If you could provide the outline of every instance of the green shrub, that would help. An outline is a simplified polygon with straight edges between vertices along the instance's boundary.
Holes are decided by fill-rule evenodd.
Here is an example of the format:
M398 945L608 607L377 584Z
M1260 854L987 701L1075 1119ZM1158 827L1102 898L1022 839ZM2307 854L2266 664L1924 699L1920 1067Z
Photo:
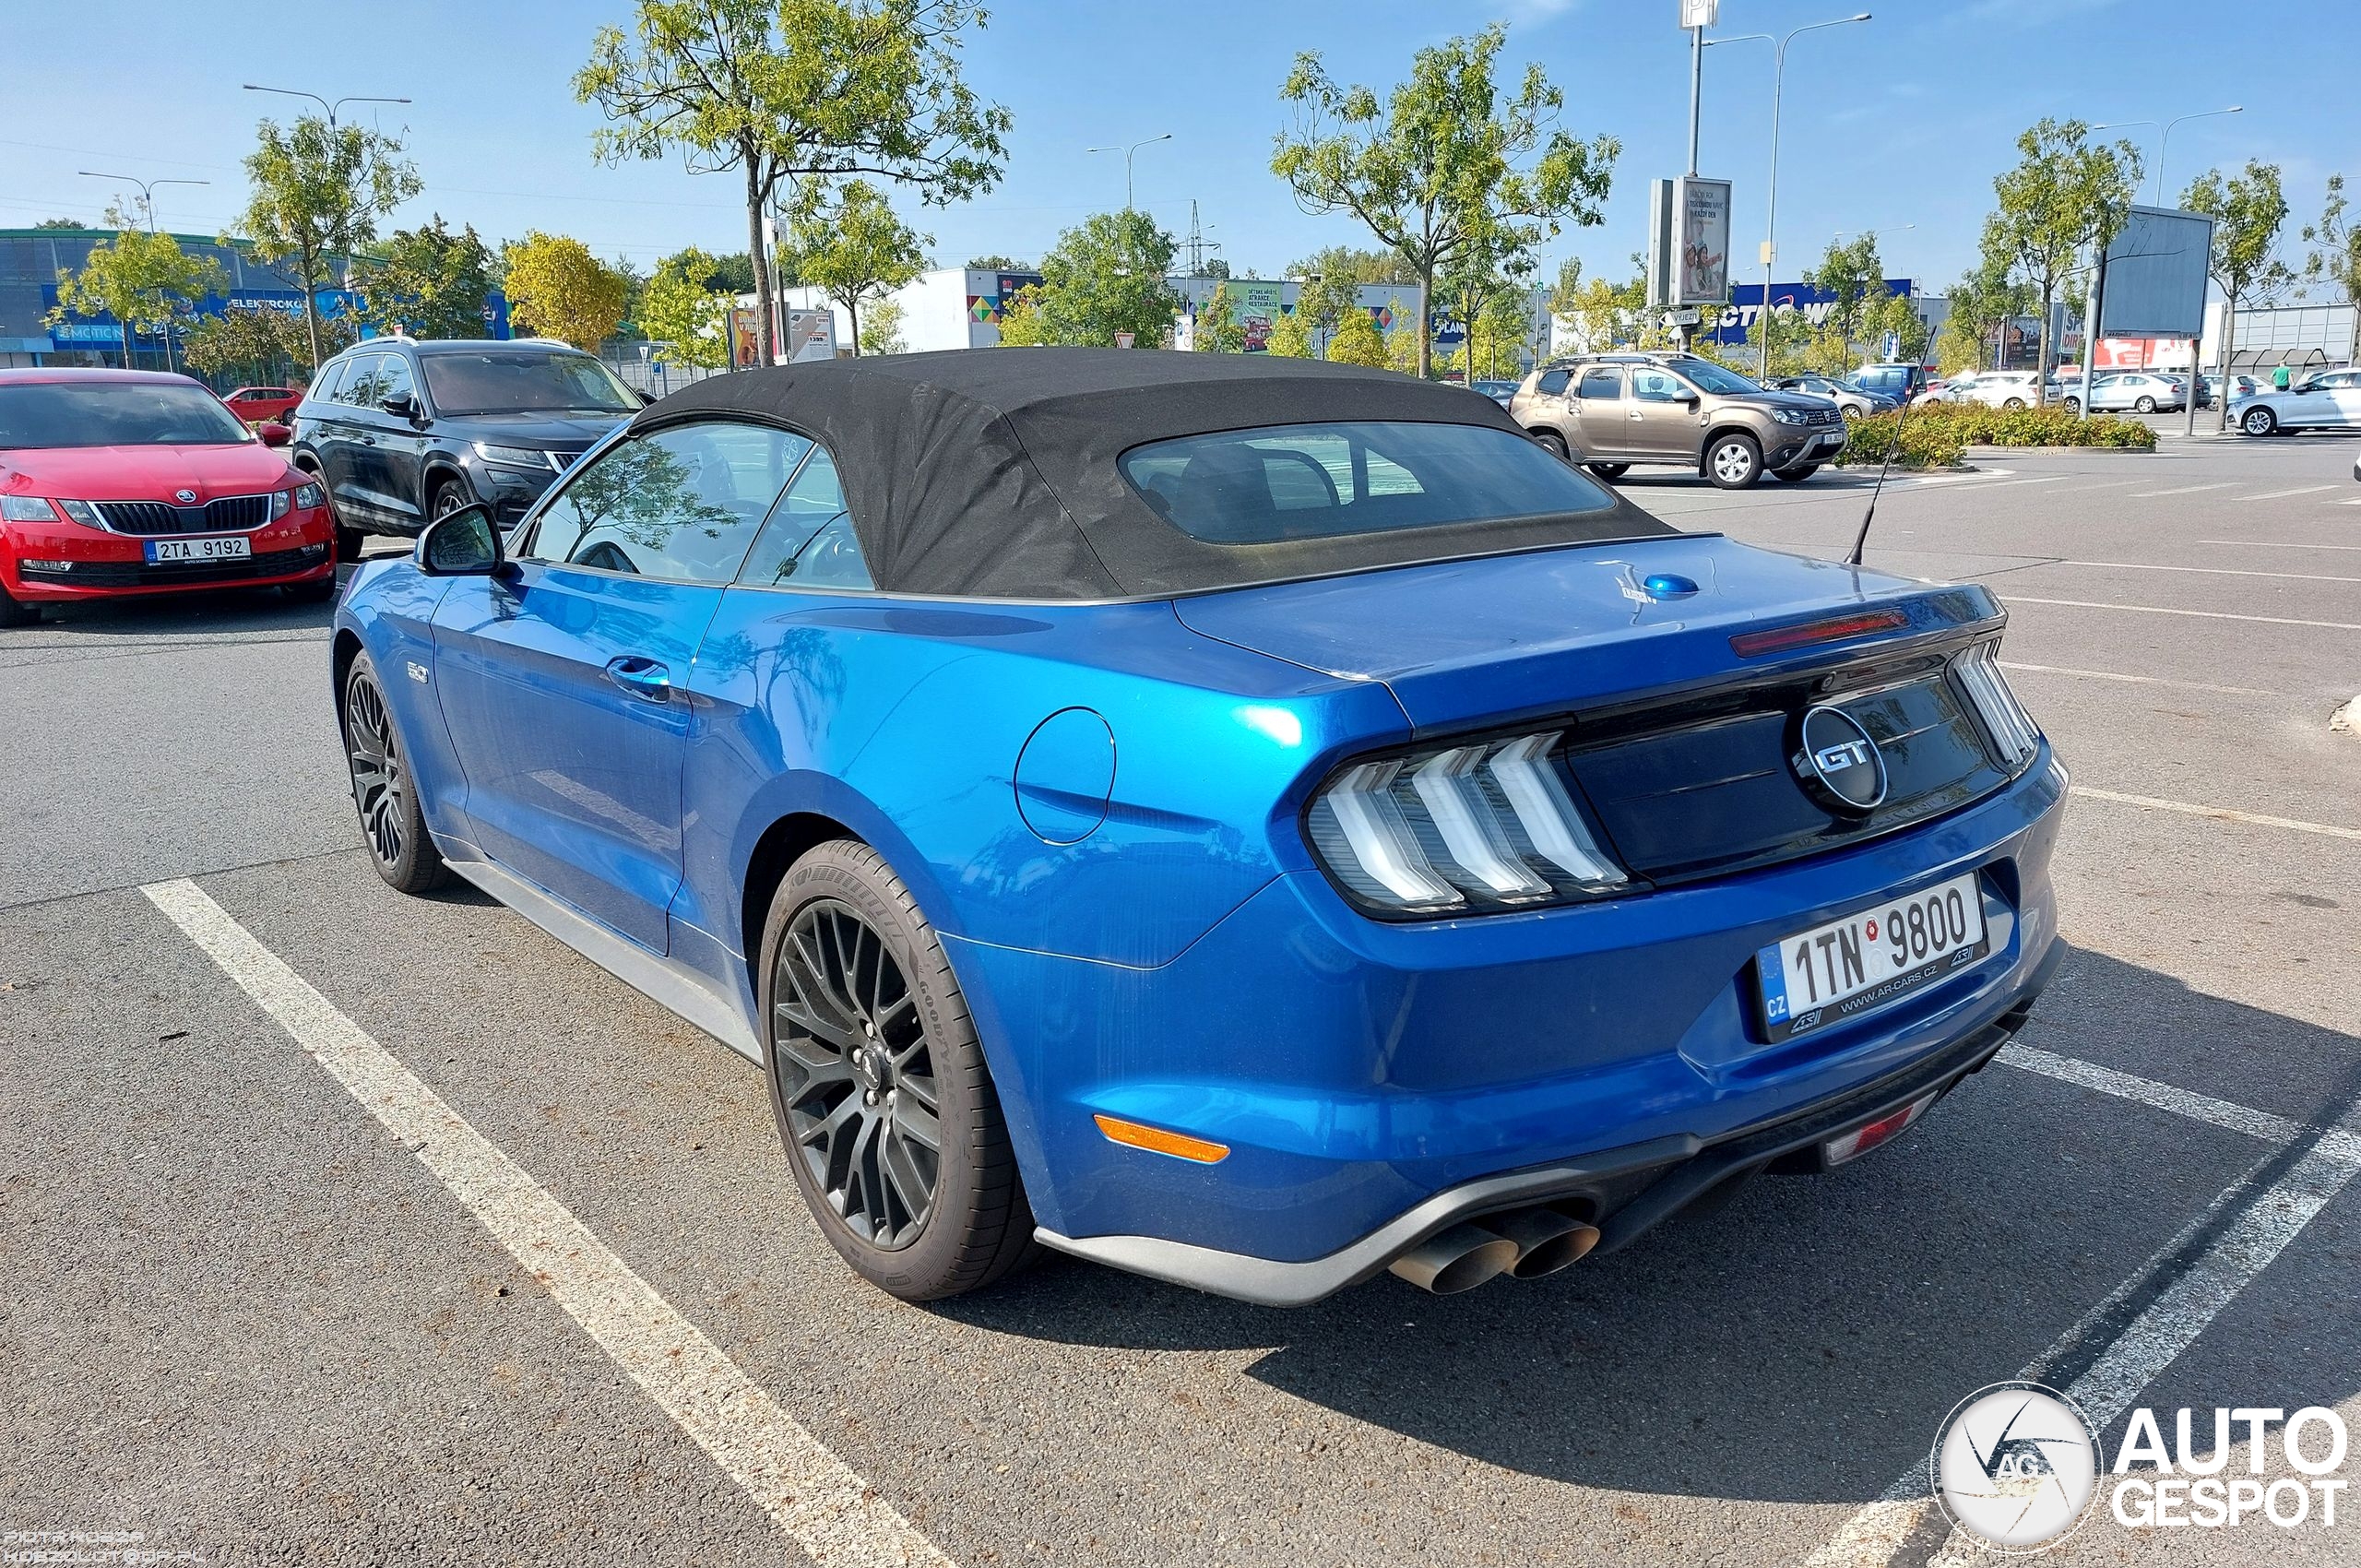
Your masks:
M1944 404L1910 410L1894 462L1903 468L1955 465L1967 445L2088 447L2153 450L2156 433L2143 422L2107 416L2080 417L2057 405L2007 410L1976 404ZM1893 441L1892 429L1899 416L1889 413L1856 422L1838 463L1853 465L1882 463Z

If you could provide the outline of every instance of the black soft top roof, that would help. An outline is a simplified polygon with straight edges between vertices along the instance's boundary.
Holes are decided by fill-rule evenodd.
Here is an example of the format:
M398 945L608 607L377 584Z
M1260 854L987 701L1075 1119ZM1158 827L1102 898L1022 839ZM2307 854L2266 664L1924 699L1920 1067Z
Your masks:
M1488 396L1390 373L1323 362L1255 355L1087 349L965 350L759 368L702 380L639 412L635 430L718 412L787 425L818 439L835 457L867 567L883 592L1028 599L1158 597L1389 565L1676 531L1620 500L1601 511L1255 544L1218 544L1193 539L1156 513L1122 477L1116 459L1131 447L1172 437L1276 424L1360 420L1447 422L1522 431Z

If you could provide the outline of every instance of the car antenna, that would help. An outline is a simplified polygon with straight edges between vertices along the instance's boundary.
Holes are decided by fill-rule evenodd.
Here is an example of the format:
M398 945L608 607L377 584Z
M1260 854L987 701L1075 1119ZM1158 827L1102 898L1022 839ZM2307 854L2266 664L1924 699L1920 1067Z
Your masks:
M1902 434L1915 400L1905 387L1904 404L1897 419L1897 424L1852 549L1844 564L1855 567L1861 565L1867 539L1874 517L1876 505L1894 456L1900 445Z

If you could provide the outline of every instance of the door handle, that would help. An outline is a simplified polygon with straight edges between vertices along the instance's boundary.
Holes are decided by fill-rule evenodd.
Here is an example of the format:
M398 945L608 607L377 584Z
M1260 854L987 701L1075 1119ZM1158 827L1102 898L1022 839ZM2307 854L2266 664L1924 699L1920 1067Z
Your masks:
M658 661L640 656L621 656L609 661L605 667L609 678L621 688L647 700L659 702L668 700L671 689L668 667Z
M373 446L376 444L374 436L363 435L359 438L359 444Z

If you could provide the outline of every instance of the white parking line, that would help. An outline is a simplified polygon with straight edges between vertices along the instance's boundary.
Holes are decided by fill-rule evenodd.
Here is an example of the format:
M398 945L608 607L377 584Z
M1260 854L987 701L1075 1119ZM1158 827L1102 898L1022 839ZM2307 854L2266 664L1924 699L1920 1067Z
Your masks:
M2289 1144L2305 1130L2290 1119L2013 1041L2003 1049L1999 1060L2010 1065L2155 1108L2272 1144ZM2316 1147L2320 1156L2361 1167L2361 1137L2339 1128L2324 1133Z
M2002 660L1999 666L2005 670L2058 674L2121 683L2146 684L2228 695L2246 695L2271 696L2278 695L2264 689L2204 683L2123 673Z
M2023 1380L2048 1382L2116 1318L2134 1297L2177 1265L2176 1260L2210 1234L2213 1239L2098 1354L2065 1391L2100 1428L2107 1425L2182 1352L2361 1170L2341 1133L2331 1132L2283 1174L2258 1192L2255 1178L2284 1153L2269 1153L2016 1375ZM1807 1568L1884 1568L1927 1519L1933 1507L1927 1467L1916 1463L1807 1560ZM2281 1119L2231 1106L2082 1063L2074 1081L2096 1089L2188 1113L2188 1101L2201 1102L2201 1120L2221 1124L2216 1109L2245 1131L2282 1146L2301 1130ZM2035 1071L2070 1060L2011 1046L2001 1059ZM1945 1544L1961 1549L1957 1558L1940 1547L1928 1563L1968 1560L1971 1551L1954 1531Z
M2283 490L2234 498L2241 504L2264 501L2320 493L2338 488L2332 484L2320 484Z
M2263 571L2249 569L2205 568L2171 564L2061 559L2051 564L2058 565L2158 571L2211 575L2223 575L2322 582L2351 583L2361 582L2361 577L2341 576L2309 573L2292 573Z
M2252 615L2096 601L2063 600L2010 593L2004 596L2006 604L2031 603L2062 607L2121 611L2168 615L2361 632L2361 624L2279 617Z
M2196 541L2201 544L2238 548L2275 548L2322 551L2361 552L2361 545L2331 544L2313 544L2284 541L2202 540Z
M2082 493L2114 488L2118 488L2136 482L2143 482L2140 478L2133 478L2104 481L2093 484L2078 486L2071 490L2060 493Z
M2186 494L2233 487L2238 481L2217 481L2135 493L2132 498L2153 498Z
M245 931L194 883L184 879L145 886L144 893L435 1176L540 1282L596 1343L808 1553L827 1564L952 1566L948 1558L802 1427L581 1222L383 1047Z
M2236 823L2273 827L2361 841L2361 829L2321 824L2097 789L2072 784L2068 790L2072 795Z

